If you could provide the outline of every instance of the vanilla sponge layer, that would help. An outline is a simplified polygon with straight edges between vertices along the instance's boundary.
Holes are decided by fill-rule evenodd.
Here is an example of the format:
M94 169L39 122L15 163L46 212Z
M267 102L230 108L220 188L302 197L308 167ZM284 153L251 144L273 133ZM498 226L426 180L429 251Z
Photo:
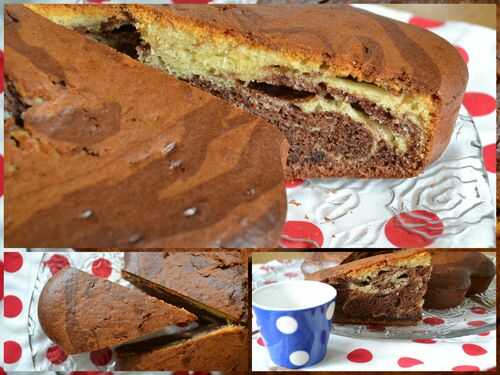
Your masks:
M376 139L382 139L387 143L394 147L398 151L402 153L406 152L408 149L408 143L406 138L390 130L371 119L364 113L356 109L350 104L339 99L330 100L320 96L315 97L301 102L295 103L303 112L308 113L335 112L343 114L361 124L372 132Z
M283 52L247 45L229 36L221 36L217 34L208 34L202 30L193 29L192 24L189 28L177 23L169 26L156 23L141 23L139 20L136 26L140 31L142 39L151 46L151 55L146 62L160 67L181 78L188 80L195 75L218 85L233 86L239 81L246 82L257 81L263 82L272 75L289 74L306 77L314 85L324 85L329 88L336 89L351 95L369 100L390 113L395 117L407 119L426 130L431 120L433 104L431 98L422 95L402 93L398 95L370 83L358 82L348 78L334 75L315 61L292 58Z

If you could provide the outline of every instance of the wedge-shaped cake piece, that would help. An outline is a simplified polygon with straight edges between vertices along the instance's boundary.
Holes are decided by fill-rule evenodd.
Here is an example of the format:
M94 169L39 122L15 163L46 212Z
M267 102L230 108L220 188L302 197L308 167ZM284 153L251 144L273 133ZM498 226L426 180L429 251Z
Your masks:
M163 329L167 326L195 321L198 317L183 309L179 308L147 295L136 289L128 288L101 278L96 277L75 268L65 268L52 277L43 288L38 304L38 316L41 326L48 337L60 346L68 354L72 354L97 350L124 343Z
M248 373L248 356L247 327L235 326L225 326L217 328L203 328L173 337L152 340L124 346L117 348L117 371L174 371L187 369L201 371L223 371L227 373Z
M190 310L198 309L204 311L221 319L237 322L246 320L247 302L247 265L240 251L212 251L202 252L186 252L176 251L157 253L125 253L125 266L123 272L124 277L136 286L173 303L191 303Z
M5 222L5 244L10 247L56 247L91 248L114 247L172 247L189 248L277 246L286 213L286 206L281 147L286 147L286 141L274 127L222 100L164 73L140 63L123 54L52 22L23 6L6 6L5 37L6 120L5 143L5 204L8 215Z
M116 34L108 31L113 28L126 39L130 36L130 28L125 27L127 16L137 32L139 59L201 87L262 117L277 126L290 142L286 173L288 178L339 176L362 177L408 177L417 175L430 163L439 157L448 144L468 79L466 64L452 45L430 31L382 17L350 6L280 5L168 6L157 7L138 5L93 9L86 7L61 7L40 5L33 8L46 16L69 27L88 30L93 36L112 45L116 44Z
M393 253L378 255L357 260L312 274L309 279L325 282L335 287L338 293L334 319L335 323L381 324L388 325L413 325L421 320L424 300L432 270L430 252L425 250L402 250Z

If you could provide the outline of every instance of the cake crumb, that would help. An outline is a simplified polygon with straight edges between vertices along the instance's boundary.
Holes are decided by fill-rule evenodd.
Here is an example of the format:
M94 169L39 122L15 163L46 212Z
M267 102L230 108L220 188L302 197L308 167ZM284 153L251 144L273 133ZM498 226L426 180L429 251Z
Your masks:
M196 207L192 207L187 209L184 211L184 216L188 217L193 216L198 212L196 211L198 211Z
M92 217L93 215L93 211L91 209L87 209L85 210L80 214L80 218L83 219L88 219Z
M128 240L129 243L133 244L138 242L142 240L143 239L143 235L138 233L131 235Z
M247 188L246 194L248 197L252 197L254 196L256 192L255 188L249 188L248 190Z
M171 153L176 147L176 143L175 141L167 144L166 144L162 150L162 154L165 156Z
M169 167L170 170L173 170L178 168L181 167L181 166L183 162L182 160L174 160L176 161L171 161Z

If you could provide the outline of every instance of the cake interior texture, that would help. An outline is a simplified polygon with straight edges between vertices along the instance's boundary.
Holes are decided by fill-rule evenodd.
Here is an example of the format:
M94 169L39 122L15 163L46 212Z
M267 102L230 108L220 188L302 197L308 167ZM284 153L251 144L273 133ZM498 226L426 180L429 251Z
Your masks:
M354 323L404 325L411 325L421 320L424 297L427 291L427 287L431 274L431 255L426 255L406 259L402 259L392 262L377 263L371 266L350 271L337 273L332 277L325 280L337 289L338 295L335 319L336 323ZM340 267L355 267L360 261L354 261Z
M114 16L77 16L58 15L57 11L49 11L44 14L54 21L83 32L148 64L189 82L237 105L277 126L286 137L290 145L285 173L287 178L308 178L333 176L354 177L408 177L418 175L430 161L430 149L439 103L435 95L412 90L403 81L363 79L350 66L328 64L328 60L298 53L278 46L271 48L250 33L243 36L241 31L235 31L232 24L217 28L205 21L213 15L215 19L225 12L233 12L232 8L208 9L200 22L189 8L178 7L173 10L132 6L120 13L116 7ZM378 48L367 41L362 47L366 59L383 58ZM265 20L265 14L254 15L245 10L234 11L234 18L244 23L258 16Z

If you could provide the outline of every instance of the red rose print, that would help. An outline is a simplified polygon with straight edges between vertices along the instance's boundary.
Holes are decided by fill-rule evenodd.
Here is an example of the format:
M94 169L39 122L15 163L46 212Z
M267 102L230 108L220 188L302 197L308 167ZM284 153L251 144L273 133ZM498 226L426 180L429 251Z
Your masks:
M296 179L294 180L286 181L285 183L285 187L288 188L293 188L302 185L304 182L304 180L300 179Z
M347 356L347 359L352 362L359 363L365 363L370 361L374 358L373 357L372 353L366 349L362 348L361 348L350 352Z
M496 108L496 99L492 96L488 94L479 92L467 92L464 96L463 103L467 110L471 116L482 116L487 115L494 112Z
M5 341L3 346L4 348L4 362L7 364L12 364L17 362L21 358L22 352L22 348L17 342L9 340L10 341Z
M424 28L433 28L441 26L445 23L441 21L424 18L422 17L414 16L410 18L409 22L410 24Z
M321 230L317 226L310 222L304 221L287 221L283 227L281 245L286 248L313 248L322 247L324 239Z
M462 347L465 353L471 356L477 356L486 354L488 352L484 348L478 345L472 344L464 344Z
M5 252L4 255L4 268L6 272L12 273L16 272L22 267L23 263L23 258L20 252Z
M103 366L107 364L111 361L112 355L112 351L108 348L106 348L101 350L95 351L90 353L90 359L94 365L98 366Z
M65 256L57 254L55 254L50 257L48 261L45 262L45 265L49 267L51 274L54 275L62 269L69 266L70 264L69 260Z
M384 228L386 237L394 246L402 248L423 247L430 245L436 237L440 236L443 232L444 226L441 220L436 214L422 210L417 210L397 215L388 220Z
M426 324L434 326L435 325L440 325L444 323L444 320L440 318L436 317L428 317L423 319L423 322Z
M417 359L405 357L403 357L398 360L398 365L403 368L408 368L413 367L418 365L423 364L423 362Z
M13 295L7 295L6 297L5 295L4 306L4 316L7 318L13 318L18 316L22 311L23 305L22 306L22 301L17 297Z
M108 260L104 258L100 258L92 262L92 274L98 277L104 278L108 278L110 275L112 271L111 262Z
M52 363L57 365L62 363L67 359L67 355L66 354L61 347L57 346L58 345L54 345L50 347L49 347L46 353L46 356L48 360Z

